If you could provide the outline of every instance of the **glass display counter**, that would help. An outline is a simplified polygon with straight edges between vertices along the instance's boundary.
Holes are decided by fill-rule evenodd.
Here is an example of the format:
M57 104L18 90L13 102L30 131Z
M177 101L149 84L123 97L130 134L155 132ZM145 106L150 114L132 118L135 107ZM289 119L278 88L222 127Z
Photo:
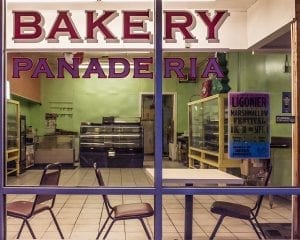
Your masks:
M188 103L189 113L189 168L205 168L210 167L225 170L228 168L239 168L241 163L238 159L233 160L228 158L228 121L227 94L219 94Z
M89 124L83 123L80 128L80 151L79 155L80 161L80 165L84 167L92 167L94 162L97 162L99 167L143 167L144 152L143 151L143 129L140 123L121 123L101 124L93 123Z

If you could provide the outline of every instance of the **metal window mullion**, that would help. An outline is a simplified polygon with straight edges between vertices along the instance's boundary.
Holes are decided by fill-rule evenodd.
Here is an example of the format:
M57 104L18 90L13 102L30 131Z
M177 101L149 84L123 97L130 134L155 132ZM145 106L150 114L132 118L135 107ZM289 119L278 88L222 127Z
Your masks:
M24 186L20 187L6 187L2 188L2 194L68 194L77 195L81 194L86 195L99 195L103 194L116 195L124 194L129 195L151 195L155 194L159 195L156 188L141 188L131 187L127 188L119 187L106 187L102 188L98 187L54 187L41 187ZM267 194L276 195L300 195L300 188L296 187L250 187L246 186L234 187L187 187L183 186L181 187L162 187L160 190L162 194L196 195L269 195Z
M155 102L155 165L154 163L155 169L154 175L155 177L154 185L155 189L154 206L155 215L154 216L154 238L158 240L162 238L162 111L162 68L163 64L162 55L162 0L154 0L154 8L155 18L154 23L155 45L155 72L154 76Z
M162 189L162 193L170 195L174 194L183 195L300 195L300 188L296 187L250 187L243 186L239 187L185 187L163 187Z
M0 239L6 239L6 210L5 205L6 201L5 196L3 190L5 183L5 179L4 179L6 176L5 172L6 166L5 167L6 162L5 153L5 145L4 122L5 124L4 115L4 105L6 101L5 96L5 82L4 59L5 56L4 51L5 47L4 43L4 39L5 13L5 5L6 7L5 0L0 2L1 15L0 38L1 58L0 56L1 79L1 86L0 95L1 99L0 108L0 137L1 135L0 144L0 150L1 154L0 159L0 211Z
M71 187L57 187L23 186L17 187L7 187L3 188L4 194L69 194L76 195L74 194L80 195L78 194L87 195L99 195L104 194L115 195L119 195L123 194L128 195L155 195L155 189L153 188L123 187L79 187L75 186Z

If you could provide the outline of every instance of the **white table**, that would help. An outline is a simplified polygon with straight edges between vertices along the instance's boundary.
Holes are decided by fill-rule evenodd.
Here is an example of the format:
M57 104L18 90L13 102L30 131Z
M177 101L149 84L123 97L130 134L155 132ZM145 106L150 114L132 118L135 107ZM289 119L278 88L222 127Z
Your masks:
M162 173L162 177L163 185L172 184L176 184L188 186L207 185L221 185L223 186L227 184L243 184L243 179L227 173L216 169L177 169L171 168L173 169L163 169ZM185 233L184 240L192 240L192 235L193 203L193 195L185 195ZM146 173L154 182L154 169L146 168Z

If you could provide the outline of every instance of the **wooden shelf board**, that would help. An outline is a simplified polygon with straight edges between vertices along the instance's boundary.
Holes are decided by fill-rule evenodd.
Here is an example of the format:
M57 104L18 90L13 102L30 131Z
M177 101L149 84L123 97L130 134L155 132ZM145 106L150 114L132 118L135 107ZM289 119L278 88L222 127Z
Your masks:
M6 162L15 161L19 160L18 159L18 155L15 156L9 157L8 157Z
M207 164L218 168L219 166L218 162L211 160L206 159L202 159L201 162Z
M10 153L18 152L20 150L17 148L13 149L10 149L5 152L9 154Z
M202 150L198 148L190 147L188 148L191 150L196 151L200 153Z
M202 153L208 154L219 157L219 153L217 152L210 151L208 150L201 150Z
M202 158L199 156L191 154L189 154L189 157L199 161L202 161Z
M219 167L219 165L217 161L210 160L208 159L204 159L198 156L190 154L189 157L193 159L194 160L196 160L203 163L216 167Z
M10 174L14 172L17 172L17 169L15 168L13 169L7 169L7 174Z
M35 165L33 164L29 164L31 165L26 165L26 169L31 167Z

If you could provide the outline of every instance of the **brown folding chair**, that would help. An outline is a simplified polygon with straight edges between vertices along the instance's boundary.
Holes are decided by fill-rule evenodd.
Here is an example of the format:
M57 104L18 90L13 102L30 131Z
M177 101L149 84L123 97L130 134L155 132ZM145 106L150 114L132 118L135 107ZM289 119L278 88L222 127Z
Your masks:
M260 231L264 239L266 239L266 237L257 219L264 195L260 195L257 199L255 206L253 208L240 204L222 201L216 201L212 204L211 208L211 212L220 215L219 219L209 239L213 240L222 222L225 217L230 217L239 219L248 220L253 228L259 239L262 239L260 234L259 231ZM268 170L264 179L264 186L267 186L271 175L272 170L272 166L269 166Z
M98 240L100 236L109 220L110 218L112 221L107 230L103 238L103 239L107 239L106 238L113 225L116 221L123 220L138 219L141 223L146 234L148 239L152 239L149 232L143 219L143 218L153 216L154 212L152 206L148 203L138 203L124 204L113 206L112 207L110 203L107 195L104 194L102 195L104 203L108 216L104 224L98 234L96 238ZM99 186L104 186L104 181L99 168L98 169L96 163L94 163L94 167Z
M18 240L20 236L25 224L26 224L28 228L33 239L37 239L30 225L28 220L35 215L44 211L48 210L50 213L53 219L61 238L64 239L64 237L52 210L55 202L56 195L36 195L34 201L17 201L6 204L7 216L23 219L23 221L17 236ZM40 182L40 186L58 186L61 170L60 164L56 163L54 164L50 164L45 167Z

